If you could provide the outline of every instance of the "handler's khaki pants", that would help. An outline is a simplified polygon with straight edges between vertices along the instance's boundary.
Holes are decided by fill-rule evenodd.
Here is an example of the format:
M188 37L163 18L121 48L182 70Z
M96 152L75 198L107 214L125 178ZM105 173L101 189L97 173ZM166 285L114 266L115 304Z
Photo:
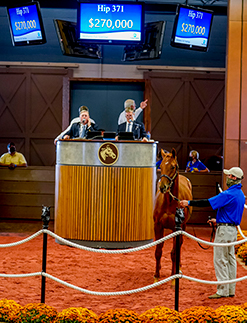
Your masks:
M236 278L236 274L237 266L235 255L235 246L220 247L214 246L214 265L215 269L216 277L218 281L222 281L231 280ZM237 230L235 226L219 226L216 231L214 243L226 243L233 242L237 240ZM236 283L217 285L217 294L224 296L235 295L235 291Z

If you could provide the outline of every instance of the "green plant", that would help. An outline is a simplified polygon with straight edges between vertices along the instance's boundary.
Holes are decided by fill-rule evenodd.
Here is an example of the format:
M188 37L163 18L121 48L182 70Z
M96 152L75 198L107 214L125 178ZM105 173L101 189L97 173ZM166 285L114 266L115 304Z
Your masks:
M246 323L247 321L247 313L243 307L241 306L228 305L225 305L221 306L215 310L217 314L218 314L222 321L222 322L241 323Z
M245 244L239 244L235 246L235 252L239 257L238 253L239 249L243 246L247 246L247 243L243 243ZM243 240L243 238L241 234L240 235L239 230L237 236L237 241ZM247 231L242 231L243 235L246 236L247 236Z
M31 322L38 323L46 323L53 322L57 315L57 311L55 308L42 303L30 303L20 309L20 311L12 317L14 323L27 323Z
M22 307L21 305L12 300L3 299L1 300L0 301L0 321L5 322L12 322L12 317L13 317L19 312Z
M118 322L125 323L141 323L141 319L140 319L138 314L133 311L125 309L111 309L113 310L109 310L104 313L99 315L99 322L104 323L120 323Z
M85 308L79 307L80 308L70 307L72 308L65 309L61 312L59 312L55 321L53 322L56 323L68 323L66 322L73 323L81 322L86 323L97 323L98 321L98 317L94 312L89 310Z
M215 311L213 308L205 306L194 306L194 307L187 309L182 312L183 323L218 323L222 322L223 323L219 317L219 316Z
M149 310L140 315L140 319L141 319L143 323L147 322L158 323L162 322L167 323L178 323L182 322L182 317L180 313L176 311L163 306L158 306L154 308Z

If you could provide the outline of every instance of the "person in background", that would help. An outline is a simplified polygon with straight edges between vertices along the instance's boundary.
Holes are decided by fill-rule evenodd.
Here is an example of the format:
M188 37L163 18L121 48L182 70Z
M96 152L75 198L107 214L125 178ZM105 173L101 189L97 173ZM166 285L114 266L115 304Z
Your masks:
M136 120L137 118L146 107L147 106L147 102L148 100L143 101L140 103L140 107L137 109L136 110L136 105L135 100L131 99L127 99L124 103L124 111L121 112L118 119L118 125L119 125L126 122L126 110L125 112L126 107L132 107L133 111L133 120Z
M184 200L180 201L180 206L184 208L189 206L202 207L206 207L211 206L213 210L217 210L216 218L207 221L212 225L217 225L214 243L226 243L235 242L237 239L237 226L241 223L245 202L245 197L242 188L241 180L243 179L243 170L238 167L232 167L230 170L224 169L223 174L227 175L226 182L228 189L209 199L195 200L189 200L191 201ZM236 273L237 265L235 255L235 246L214 246L214 264L216 277L219 282L217 286L217 292L209 297L211 299L215 299L223 297L234 297L235 293L236 283L224 284L220 284L220 281L226 281L236 279Z
M8 152L3 154L0 158L0 166L5 166L12 170L16 168L17 167L25 167L27 166L27 162L23 154L16 151L15 143L11 142L7 145Z
M80 121L76 123L74 123L68 131L63 135L63 139L83 138L87 138L88 131L89 132L98 130L98 127L96 123L92 123L90 119L89 113L89 109L85 106L81 106L79 109L79 115Z
M161 150L160 150L157 155L156 158L157 162L156 160L156 170L160 172L161 171L160 166L161 163L163 159L162 160Z
M73 124L81 123L80 122L80 117L80 116L73 119L72 120L70 123L70 125L61 133L55 138L54 142L55 146L58 140L63 138L63 137L71 128ZM94 120L90 118L90 121L92 125L96 123L95 122ZM81 106L79 109L79 113L80 115L80 110Z
M199 159L199 153L197 151L193 150L189 153L189 160L186 166L186 168L185 172L201 172L205 173L209 172L209 170Z
M127 101L130 100L132 101L132 104L134 107L135 112L134 117L136 119L146 107L147 105L147 101L149 100L146 100L140 103L140 107L137 109L136 110L136 105L134 100L129 99L125 101L124 106L125 106ZM55 146L57 142L60 138L61 140L65 134L71 129L72 125L80 122L80 117L75 117L77 118L72 119L69 126L61 133L55 138L54 142ZM118 119L118 124L120 124L126 122L125 111L125 110L121 112ZM94 120L90 118L91 124L95 124L95 122Z
M163 159L162 156L161 151L160 149L156 157L157 162L156 160L156 169L159 173L161 170L160 166L161 164ZM168 153L168 151L164 149L162 150L166 153Z
M135 121L134 118L134 108L131 101L130 103L129 101L129 105L127 105L125 109L125 113L126 119L127 121L118 125L116 136L116 140L118 140L118 133L123 132L132 132L133 134L134 139L145 141L148 141L147 136L145 129L145 127L143 123Z

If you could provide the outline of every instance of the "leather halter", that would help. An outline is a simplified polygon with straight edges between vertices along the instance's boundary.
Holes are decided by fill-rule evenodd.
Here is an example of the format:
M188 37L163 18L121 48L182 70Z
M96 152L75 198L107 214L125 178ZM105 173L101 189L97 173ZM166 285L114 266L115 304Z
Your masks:
M170 190L173 184L174 179L175 179L178 174L178 170L179 166L177 162L176 167L176 171L172 178L165 174L162 174L160 177L160 181L162 177L164 177L168 179L170 183L169 184L168 186L169 188L168 192L174 200L179 201L180 201L179 199L172 194Z
M169 187L170 189L173 184L174 179L175 179L178 174L178 169L179 167L177 163L176 165L176 171L172 178L165 174L163 174L159 177L161 178L164 177L168 179L170 182Z

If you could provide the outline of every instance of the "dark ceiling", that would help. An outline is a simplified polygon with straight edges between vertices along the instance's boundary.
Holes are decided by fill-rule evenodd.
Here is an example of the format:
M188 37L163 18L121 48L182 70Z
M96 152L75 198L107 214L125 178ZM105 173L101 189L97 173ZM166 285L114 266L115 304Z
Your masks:
M215 14L222 15L227 15L227 10L228 0L140 0L140 2L144 2L146 6L146 10L151 12L154 11L172 12L176 13L177 4L185 4L197 7L213 10ZM51 1L47 0L39 0L40 6L42 8L49 8L78 9L78 0L55 0ZM33 2L30 0L0 0L0 7L14 6L18 5L22 5L28 2ZM105 0L107 1L111 1L118 2L122 0ZM130 2L134 2L134 0L126 0ZM101 2L104 0L100 0L97 2ZM90 1L88 0L82 0L85 1Z
M146 0L142 2L145 2L146 4L153 5L170 5L185 4L199 7L206 6L206 7L210 6L219 7L217 6L223 7L227 7L228 1L229 0ZM76 0L55 0L51 1L47 0L39 0L39 1L41 8L76 8L77 6L78 1ZM24 1L16 0L1 0L0 2L0 6L6 6L26 3L31 1L26 0L28 1L22 0ZM100 3L103 0L99 0ZM130 0L128 1L132 1L134 0ZM117 3L118 0L116 0Z

